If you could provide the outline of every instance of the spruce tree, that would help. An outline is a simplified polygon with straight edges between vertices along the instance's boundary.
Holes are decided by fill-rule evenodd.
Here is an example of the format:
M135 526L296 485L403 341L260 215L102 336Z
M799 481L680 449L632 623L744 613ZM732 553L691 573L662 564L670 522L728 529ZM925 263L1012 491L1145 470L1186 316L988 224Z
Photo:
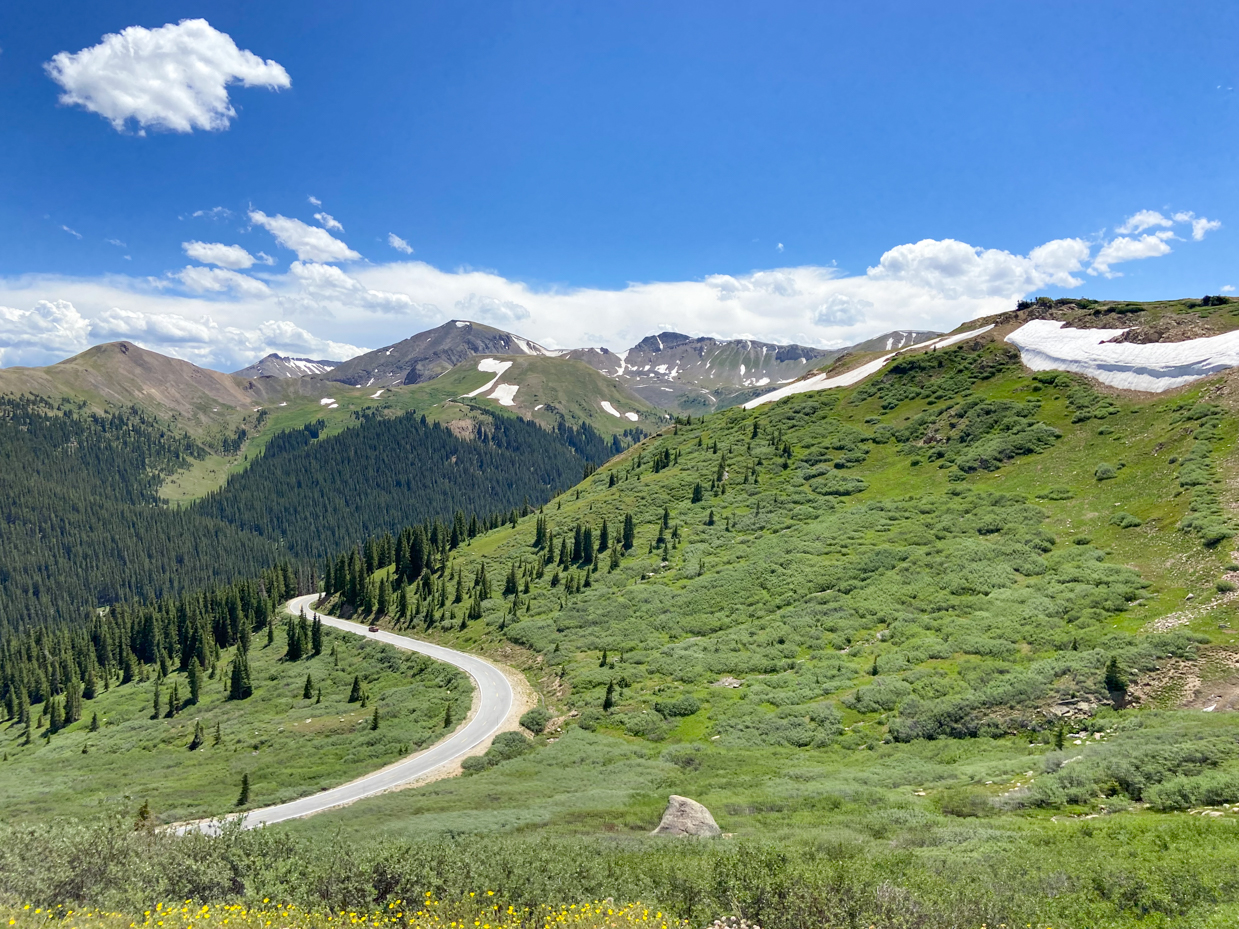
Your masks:
M214 731L213 744L215 746L219 746L222 742L221 724L217 721Z
M625 515L622 533L622 546L625 551L630 551L635 543L635 521L630 513Z
M188 746L188 751L195 751L203 745L205 741L205 734L204 729L200 720L196 720L193 735L191 741Z
M241 807L247 805L250 800L250 786L248 773L244 773L242 778L240 794L236 802L236 806Z
M443 728L447 729L451 728L453 722L451 705L450 702L445 705L445 710L443 724Z
M201 667L196 657L190 660L187 674L190 697L190 703L196 705L200 699L202 680L202 672Z
M313 695L313 680L311 674L308 674L303 688L303 699L310 700Z
M253 688L246 654L238 648L232 664L228 694L227 700L245 700L253 694Z
M322 654L323 650L323 625L320 617L316 613L311 628L311 648L313 656L318 656Z
M92 713L92 719L89 728L89 732L97 732L100 727L99 717L97 712Z
M152 719L158 719L161 712L162 697L160 680L156 679L154 686L153 699L153 706Z
M605 711L610 711L614 705L614 697L615 685L613 680L608 683L608 684L605 694L602 709Z
M359 702L362 698L362 690L360 682L359 675L355 675L347 702L350 703L354 703Z
M379 727L379 709L377 704L374 709L370 724L370 730L375 732Z

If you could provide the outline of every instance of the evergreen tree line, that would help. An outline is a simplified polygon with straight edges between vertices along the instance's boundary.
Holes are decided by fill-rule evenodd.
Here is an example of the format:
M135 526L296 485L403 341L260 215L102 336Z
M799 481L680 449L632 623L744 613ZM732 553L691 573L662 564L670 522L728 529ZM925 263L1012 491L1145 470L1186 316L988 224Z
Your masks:
M250 468L231 477L225 486L192 506L195 513L279 542L293 555L319 560L388 531L462 513L504 512L529 502L537 505L580 480L587 464L598 465L611 456L613 447L588 425L572 428L561 423L554 432L517 417L499 416L474 439L461 439L439 423L429 423L424 416L409 413L395 417L366 416L360 426L320 439L318 423L276 436Z
M277 561L281 554L276 544L199 514L159 506L158 488L165 478L204 453L186 433L169 428L139 408L131 408L104 415L85 412L81 404L24 396L0 398L0 503L6 518L0 521L0 639L9 631L76 618L86 609L129 601L153 600L251 577Z
M27 726L27 739L44 724L49 735L83 717L83 704L109 688L154 679L153 706L155 715L173 715L198 700L203 681L224 675L230 699L244 699L254 693L247 658L253 635L265 631L268 644L273 642L275 617L279 604L317 585L314 573L286 562L263 572L258 578L144 605L113 605L77 625L39 626L8 634L0 645L0 705L6 718ZM312 625L303 616L289 619L287 659L296 660L322 651L322 629L317 617ZM175 685L165 693L160 684L171 671L187 672L188 692L182 695ZM223 650L236 647L231 661L224 665Z
M324 586L326 597L337 597L358 615L377 619L390 616L398 629L411 627L465 629L469 622L483 617L485 602L498 595L512 600L499 627L504 628L508 616L529 610L532 588L552 572L546 583L547 593L560 589L563 595L573 595L592 585L593 574L601 569L605 555L607 570L615 570L635 543L636 523L629 513L614 530L604 517L598 525L576 523L571 530L557 533L540 510L531 544L533 555L513 562L497 595L483 562L469 572L451 558L459 543L472 538L474 525L458 513L454 523L405 528L398 536L383 535L324 565ZM668 538L669 511L664 509L657 541L649 548L673 546L680 538L677 525ZM507 519L515 527L518 515L514 510Z

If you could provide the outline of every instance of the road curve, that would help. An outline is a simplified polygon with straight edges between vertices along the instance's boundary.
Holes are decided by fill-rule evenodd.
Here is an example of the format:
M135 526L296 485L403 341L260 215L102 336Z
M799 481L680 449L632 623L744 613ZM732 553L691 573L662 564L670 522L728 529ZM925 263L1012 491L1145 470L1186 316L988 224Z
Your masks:
M367 626L318 613L311 608L318 595L312 594L289 600L287 607L295 616L304 608L307 618L318 617L324 625L385 643L401 649L417 652L459 668L473 679L479 697L472 718L447 738L413 755L354 781L289 802L240 813L243 827L251 828L309 816L354 802L420 779L468 754L497 733L512 710L516 697L509 681L501 670L480 657L431 643L384 631L369 632ZM219 822L202 822L177 827L178 832L198 830L213 833L219 831Z

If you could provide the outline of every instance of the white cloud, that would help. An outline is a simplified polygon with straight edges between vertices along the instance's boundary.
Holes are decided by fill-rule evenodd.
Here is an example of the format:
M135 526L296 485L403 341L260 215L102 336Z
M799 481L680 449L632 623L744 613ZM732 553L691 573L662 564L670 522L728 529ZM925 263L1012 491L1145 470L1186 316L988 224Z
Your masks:
M866 312L874 307L871 301L841 293L837 293L829 296L812 314L813 324L820 326L851 326L864 321Z
M193 19L152 29L132 25L118 34L106 34L99 44L74 53L61 51L43 66L48 74L64 90L59 99L64 105L76 105L103 116L120 132L132 118L142 132L148 127L186 133L196 129L225 130L236 113L228 97L229 83L278 89L291 87L290 75L279 64L238 48L231 37L214 29L204 19Z
M322 206L321 200L311 195L307 197L308 202L315 206Z
M1127 237L1119 237L1105 244L1101 249L1088 270L1089 275L1102 275L1108 278L1118 277L1122 274L1111 270L1112 265L1124 262L1162 256L1172 251L1162 236L1145 234L1138 239Z
M454 305L457 315L466 319L489 322L501 326L508 326L527 321L531 316L530 311L524 306L514 301L500 299L490 296L482 296L471 292L467 297L456 301Z
M780 253L784 251L784 244L780 242L776 244L776 250Z
M877 266L868 269L868 277L874 280L902 281L949 298L1014 297L1048 285L1071 286L1081 283L1070 274L1080 269L1089 252L1088 244L1078 239L1055 240L1038 247L1026 257L995 249L982 249L954 240L927 240L898 246L885 253Z
M1236 289L1233 285L1224 285L1219 289L1223 292L1232 292Z
M253 210L248 214L251 222L264 228L271 233L280 245L295 252L299 260L313 262L334 262L361 258L360 254L350 248L346 244L330 235L325 229L317 228L295 219L280 215L268 216L261 211Z
M73 229L65 225L61 225L62 230L75 237L79 240L82 239L82 235Z
M1221 228L1222 222L1201 217L1192 219L1192 238L1197 241L1202 241L1207 232L1216 230Z
M412 254L414 250L407 241L393 233L389 233L387 239L388 244L393 248L406 254Z
M256 259L240 245L228 245L221 243L207 243L195 240L182 243L182 248L189 257L200 262L235 270L246 269L253 266Z
M105 243L113 245L117 247L123 248L127 247L124 242L115 238L109 238L105 239Z
M289 268L289 277L298 285L293 292L284 294L281 299L286 306L310 315L334 315L338 312L359 311L393 314L405 314L423 310L408 294L372 290L365 287L357 280L332 265L309 262L294 262Z
M1186 216L1190 217L1190 214L1177 214L1174 219L1169 218L1157 211L1149 210L1142 210L1129 217L1124 223L1117 227L1116 231L1123 234L1139 233L1154 226L1170 228L1176 220L1182 222L1181 217Z
M331 215L324 212L318 212L313 215L322 227L329 230L337 230L344 233L344 227Z
M7 365L21 363L36 364L59 360L67 355L74 354L89 346L90 324L69 301L62 300L38 300L30 311L0 305L0 362Z
M232 211L222 206L218 206L207 210L197 210L190 215L195 218L204 218L216 220L226 219L232 215Z
M190 291L196 293L224 293L231 292L250 297L265 297L271 294L270 288L261 281L238 272L222 268L211 268L196 266L188 266L174 276Z

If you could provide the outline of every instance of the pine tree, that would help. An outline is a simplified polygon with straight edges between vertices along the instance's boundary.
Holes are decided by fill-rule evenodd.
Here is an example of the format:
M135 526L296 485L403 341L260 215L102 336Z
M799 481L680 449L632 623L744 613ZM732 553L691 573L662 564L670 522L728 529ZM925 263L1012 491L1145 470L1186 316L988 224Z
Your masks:
M244 773L242 778L240 794L236 802L236 806L241 807L247 805L250 800L250 786L248 773Z
M347 703L354 703L359 702L362 698L362 691L359 676L355 675L351 690L348 699Z
M379 707L376 705L374 709L370 724L370 730L375 732L379 727Z
M311 648L313 656L318 656L322 654L323 650L323 624L319 616L315 614L311 627Z
M218 721L215 726L213 741L213 746L219 746L222 742L222 737L221 726Z
M598 552L606 552L610 546L609 531L607 520L603 518L599 531L598 546Z
M712 508L708 514L706 522L706 526L711 526L715 525L715 521L714 512Z
M694 486L692 492L691 503L695 504L703 501L704 497L704 489L701 483L697 482Z
M229 688L227 700L245 700L253 694L253 688L246 654L238 649L232 663Z
M154 685L152 719L158 719L160 715L161 711L162 698L160 681L157 678Z
M267 637L266 644L268 647L273 645L275 636L274 633L274 621L269 619L267 625Z
M92 715L92 719L89 728L90 733L99 731L100 725L98 713L95 711Z
M610 711L614 705L614 697L615 685L613 680L608 683L602 706L603 711Z
M303 699L310 700L313 695L313 682L311 674L308 674L303 688Z
M188 684L190 696L190 703L196 705L200 699L202 676L201 667L196 656L190 660L188 671Z
M1127 689L1127 680L1118 662L1117 657L1112 656L1108 661L1105 668L1104 683L1107 690L1113 694L1124 694Z
M443 728L447 729L451 728L453 721L451 704L449 703L445 705L445 710L443 724Z
M608 663L608 652L606 648L604 648L602 654L599 664L599 668L605 668Z
M620 564L619 547L618 546L611 548L611 553L609 567L609 571L613 571L617 569Z
M188 746L188 751L195 751L205 743L205 734L201 720L196 720L193 735L191 741Z
M622 546L625 551L631 550L635 542L635 521L630 513L625 515L622 533Z

